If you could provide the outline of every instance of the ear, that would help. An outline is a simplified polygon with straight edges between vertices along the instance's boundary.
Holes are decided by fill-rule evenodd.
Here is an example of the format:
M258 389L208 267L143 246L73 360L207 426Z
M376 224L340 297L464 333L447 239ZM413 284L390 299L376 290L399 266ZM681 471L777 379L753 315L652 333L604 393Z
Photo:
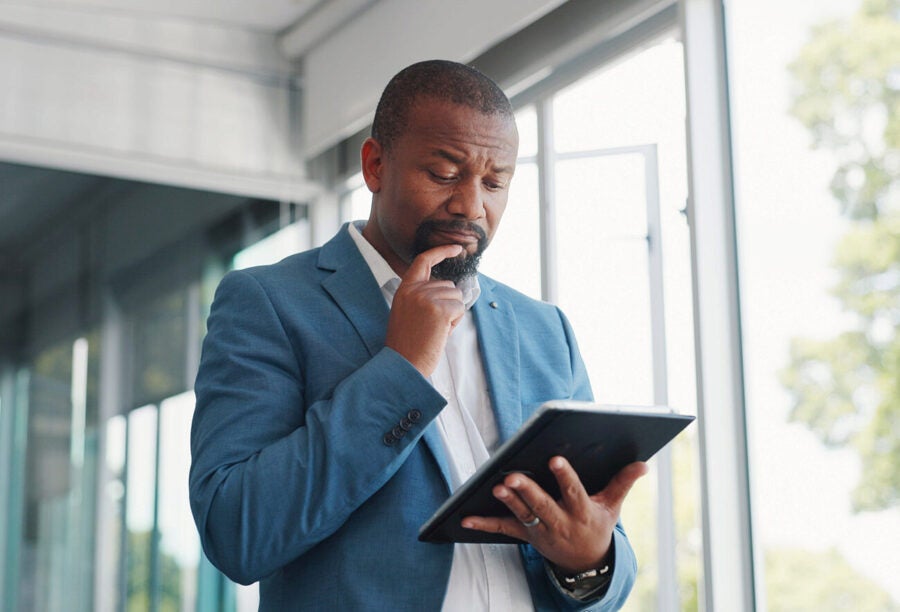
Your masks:
M369 137L363 143L361 149L361 168L365 182L370 192L377 193L381 190L382 174L385 161L385 153L383 147L373 138Z

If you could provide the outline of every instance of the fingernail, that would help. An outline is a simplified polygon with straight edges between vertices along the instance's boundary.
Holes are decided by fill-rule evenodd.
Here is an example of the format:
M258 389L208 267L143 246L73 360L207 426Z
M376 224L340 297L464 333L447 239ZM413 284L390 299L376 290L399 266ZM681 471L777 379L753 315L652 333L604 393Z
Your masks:
M522 482L518 479L512 479L509 484L509 486L513 488L518 488Z
M474 524L473 522L468 520L463 520L465 521L462 521L461 525L463 528L470 529L474 528Z
M499 489L495 494L496 497L500 499L505 499L507 498L509 494L507 490L505 489Z
M564 464L562 458L558 457L555 457L551 462L551 467L554 469L562 469Z

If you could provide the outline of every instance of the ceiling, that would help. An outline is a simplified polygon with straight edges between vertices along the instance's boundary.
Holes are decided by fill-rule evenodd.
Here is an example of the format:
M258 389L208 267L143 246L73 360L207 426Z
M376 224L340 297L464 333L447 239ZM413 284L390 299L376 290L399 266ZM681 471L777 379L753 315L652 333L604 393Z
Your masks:
M281 46L281 53L288 58L295 58L311 45L367 7L374 0L0 0L0 34L26 30L33 23L54 28L53 32L74 35L79 39L105 36L101 22L112 20L127 32L127 23L188 24L251 31L289 41ZM0 161L0 281L22 263L22 254L28 251L28 246L48 228L66 223L74 205L92 194L109 188L123 179L25 165ZM93 21L95 32L84 31L84 24Z
M295 24L321 5L340 4L343 0L18 0L12 4L61 12L78 13L91 13L143 19L184 20L246 28L270 32L281 31Z

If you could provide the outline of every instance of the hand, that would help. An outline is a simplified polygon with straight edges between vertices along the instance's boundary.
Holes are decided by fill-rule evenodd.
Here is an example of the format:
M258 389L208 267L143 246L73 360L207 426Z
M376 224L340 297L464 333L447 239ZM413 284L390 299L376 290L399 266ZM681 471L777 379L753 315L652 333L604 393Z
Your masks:
M649 470L645 462L631 463L621 470L602 491L589 496L576 473L567 460L559 456L551 459L549 465L562 491L562 498L558 503L532 480L520 473L509 474L493 491L494 496L505 504L513 513L514 517L465 517L462 522L462 527L504 534L530 543L547 559L567 573L575 573L599 568L610 548L613 530L620 514L622 503L635 481ZM523 525L537 517L541 520L531 528Z
M461 291L450 281L431 280L431 268L445 259L458 256L464 248L457 244L449 244L432 248L418 255L403 276L392 303L385 344L403 356L425 377L430 376L437 367L450 333L465 313Z

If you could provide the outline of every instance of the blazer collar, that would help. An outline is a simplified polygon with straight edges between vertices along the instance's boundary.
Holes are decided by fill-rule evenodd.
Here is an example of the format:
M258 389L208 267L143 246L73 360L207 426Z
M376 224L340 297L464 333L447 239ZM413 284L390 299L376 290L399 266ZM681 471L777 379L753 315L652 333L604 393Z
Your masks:
M496 289L496 282L482 275L479 278L482 294L473 307L480 350L489 392L501 440L504 441L513 435L521 424L520 371L520 360L517 322L512 303L502 297Z
M371 271L349 233L345 224L338 234L321 248L317 264L320 269L334 271L322 283L323 288L328 292L356 330L372 357L384 347L389 311L383 295ZM449 463L444 450L440 434L435 423L431 423L424 431L423 440L435 459L449 492L452 483Z
M371 271L349 234L346 223L334 238L321 247L318 259L318 265L321 269L334 271L322 283L323 288L328 292L356 330L372 357L383 348L389 314L389 309Z

